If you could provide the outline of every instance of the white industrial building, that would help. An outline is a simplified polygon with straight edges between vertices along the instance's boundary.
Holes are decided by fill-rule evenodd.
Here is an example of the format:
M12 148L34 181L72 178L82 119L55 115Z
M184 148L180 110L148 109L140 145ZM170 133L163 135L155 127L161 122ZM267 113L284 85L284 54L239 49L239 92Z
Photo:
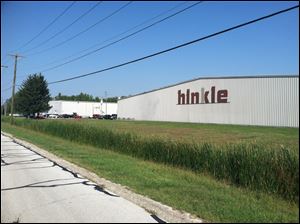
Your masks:
M55 100L53 101L49 101L49 105L53 107L48 111L48 114L56 114L60 115L65 114L71 114L76 113L81 116L84 117L92 117L94 113L95 114L105 115L108 114L108 115L117 114L117 107L118 107L117 103L96 102L78 101L69 101L59 100Z
M249 76L245 77L210 77L200 78L180 83L151 91L135 95L118 101L118 118L132 119L137 120L164 121L227 124L254 125L292 127L299 127L299 76Z

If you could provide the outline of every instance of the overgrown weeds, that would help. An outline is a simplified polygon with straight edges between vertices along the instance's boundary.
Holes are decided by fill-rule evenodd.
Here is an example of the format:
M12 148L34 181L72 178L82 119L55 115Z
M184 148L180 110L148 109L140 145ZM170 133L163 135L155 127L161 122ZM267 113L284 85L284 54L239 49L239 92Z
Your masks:
M289 200L298 201L299 197L299 154L293 150L282 146L278 148L270 148L270 146L257 143L226 144L223 146L218 146L206 143L202 144L177 142L158 138L143 138L131 133L119 133L103 128L92 126L75 121L57 120L41 120L15 119L15 125L56 136L76 142L108 149L143 159L166 164L191 170L195 172L203 172L208 173L218 179L225 180L233 184L251 189L279 195ZM9 122L5 118L1 118L3 122Z

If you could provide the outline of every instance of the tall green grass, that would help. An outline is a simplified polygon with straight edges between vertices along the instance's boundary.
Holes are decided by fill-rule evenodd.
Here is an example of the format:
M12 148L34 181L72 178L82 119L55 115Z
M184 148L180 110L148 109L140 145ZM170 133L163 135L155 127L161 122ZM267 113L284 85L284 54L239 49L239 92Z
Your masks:
M108 149L126 154L143 159L184 168L198 172L204 172L210 174L218 179L225 180L235 185L279 195L289 200L298 201L299 197L299 154L293 150L284 147L276 148L272 148L266 145L250 143L236 144L226 144L223 146L218 146L210 144L201 144L177 142L157 138L143 138L130 133L119 133L109 130L92 126L75 121L55 120L41 120L15 119L15 125L20 126L52 135L80 143L89 144L94 146ZM9 122L4 117L0 121Z

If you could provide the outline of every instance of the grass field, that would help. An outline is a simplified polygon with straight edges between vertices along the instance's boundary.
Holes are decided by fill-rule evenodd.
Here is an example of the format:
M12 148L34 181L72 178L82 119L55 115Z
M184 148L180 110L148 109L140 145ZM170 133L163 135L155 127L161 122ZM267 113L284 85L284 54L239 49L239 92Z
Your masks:
M173 166L160 164L126 155L99 147L93 147L89 145L68 141L60 137L55 137L50 135L20 127L12 126L7 123L1 123L1 129L14 135L19 138L23 139L39 146L63 158L88 169L94 172L100 176L129 187L131 190L178 209L192 213L209 222L294 222L299 223L299 205L295 202L284 200L274 195L240 188L230 185L223 181L217 181L209 175L194 172L187 169L177 168Z
M72 119L63 119L59 122L68 123L74 123L74 122L92 127L103 128L117 132L124 133L133 133L141 137L150 138L154 137L179 142L177 141L192 143L190 142L201 143L211 143L219 145L224 145L224 143L258 143L274 147L286 146L299 152L299 128L289 128L267 127L232 125L208 124L185 123L175 122L136 121L110 120L81 119L75 121Z
M270 139L273 135L273 141L265 140L261 137L261 141L242 141L237 138L236 142L230 143L223 141L223 144L219 143L211 143L182 140L177 140L175 135L172 139L154 135L148 136L141 130L139 135L132 131L134 126L145 125L154 126L152 125L163 126L167 130L179 129L189 124L176 123L154 122L140 122L108 121L114 127L106 128L107 122L88 120L41 120L15 119L15 125L46 133L55 136L61 137L75 142L88 144L97 147L108 149L143 159L170 165L187 169L200 173L207 173L220 180L225 180L232 184L245 187L254 190L277 194L287 199L291 200L298 201L299 197L299 152L296 150L298 142L294 145L280 144L279 134L285 133L283 138L287 140L290 136L286 130L298 130L296 129L250 127L218 125L205 125L204 131L202 125L192 124L192 127L200 129L204 134L209 127L211 130L215 129L216 137L220 136L220 129L223 134L224 129L232 135L240 129L246 131L248 128L248 135L253 134L253 130L257 133L267 133L266 130L274 130L277 134L264 134L264 136L270 135ZM118 126L122 127L123 125L132 126L125 131L118 131ZM5 117L2 121L8 121ZM274 144L275 138L278 143Z
M184 123L176 122L166 122L144 121L125 121L119 120L115 121L103 120L93 120L85 119L76 121L78 122L93 126L106 128L112 130L120 132L130 132L145 137L155 137L178 141L202 143L211 143L219 145L223 145L225 143L256 142L276 147L283 145L298 151L299 149L299 128L288 128L266 127L251 126L231 125L209 124ZM72 120L65 120L65 122L72 122Z

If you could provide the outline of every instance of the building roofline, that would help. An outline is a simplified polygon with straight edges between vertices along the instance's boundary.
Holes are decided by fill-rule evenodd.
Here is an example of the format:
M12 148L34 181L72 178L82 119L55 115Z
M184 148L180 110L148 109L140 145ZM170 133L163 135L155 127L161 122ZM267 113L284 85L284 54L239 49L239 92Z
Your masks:
M199 80L214 79L235 79L254 78L299 78L299 75L264 75L260 76L257 75L253 76L225 76L203 77L196 78L189 80L166 86L148 91L140 93L126 97L127 98L119 99L118 101L124 100L130 98L137 96L142 95L164 89L187 83Z
M48 102L52 101L53 103L53 101L58 102L77 102L80 103L78 102L85 103L101 103L101 102L91 101L78 101L64 100L51 100ZM103 102L104 103L112 104L116 104L118 103L112 102Z

